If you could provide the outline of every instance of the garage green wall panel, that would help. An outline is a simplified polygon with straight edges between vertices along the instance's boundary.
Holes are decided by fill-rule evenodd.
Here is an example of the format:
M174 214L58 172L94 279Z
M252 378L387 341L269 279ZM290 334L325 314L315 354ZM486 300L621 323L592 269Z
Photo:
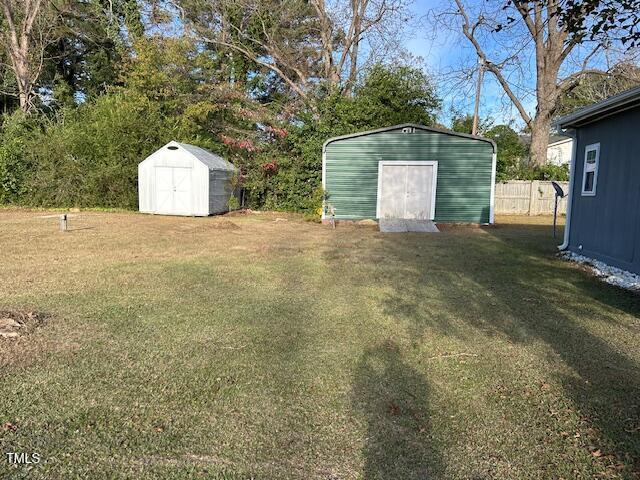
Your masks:
M336 219L357 219L376 218L378 178L378 161L438 161L435 222L457 222L490 223L490 213L494 145L487 140L453 134L416 125L401 125L356 136L339 137L328 141L324 148L324 187L328 196L327 203L335 207ZM414 127L414 133L403 133L403 128Z

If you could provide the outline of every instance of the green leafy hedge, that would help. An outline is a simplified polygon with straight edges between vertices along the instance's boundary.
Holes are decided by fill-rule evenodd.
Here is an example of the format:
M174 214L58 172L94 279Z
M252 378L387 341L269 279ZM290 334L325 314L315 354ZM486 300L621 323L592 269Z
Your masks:
M14 116L5 118L1 134L0 165L1 201L38 206L65 207L113 207L133 209L137 207L137 165L142 159L173 138L188 139L189 134L181 129L180 123L164 115L159 104L144 97L122 92L99 97L97 101L74 108L63 109L50 118L42 118L36 123Z

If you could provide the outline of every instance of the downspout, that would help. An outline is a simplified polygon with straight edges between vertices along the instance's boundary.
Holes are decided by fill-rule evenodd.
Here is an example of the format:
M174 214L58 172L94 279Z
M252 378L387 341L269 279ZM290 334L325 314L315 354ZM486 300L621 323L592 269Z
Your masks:
M567 200L567 205L566 218L563 243L557 247L561 252L567 249L569 245L569 241L571 221L572 206L575 177L576 157L578 140L577 139L577 133L574 129L568 131L562 132L572 138L572 150L570 166L570 171L569 188Z

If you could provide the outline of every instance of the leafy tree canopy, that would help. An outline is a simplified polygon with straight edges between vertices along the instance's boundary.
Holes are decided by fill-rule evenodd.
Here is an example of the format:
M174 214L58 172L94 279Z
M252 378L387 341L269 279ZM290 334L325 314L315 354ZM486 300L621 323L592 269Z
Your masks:
M522 142L517 132L507 125L497 125L489 129L485 134L486 137L491 139L496 143L497 151L496 180L501 181L516 177L518 173L518 168L522 160L527 154L526 147Z
M473 115L467 114L455 113L452 122L451 130L461 133L471 134L473 129ZM478 127L478 135L482 135L490 129L493 124L493 120L489 118L479 118Z
M562 96L557 114L557 116L562 116L582 107L598 102L629 89L640 85L640 67L630 62L625 62L614 66L609 72L603 73L593 73L585 75L578 85L573 89Z

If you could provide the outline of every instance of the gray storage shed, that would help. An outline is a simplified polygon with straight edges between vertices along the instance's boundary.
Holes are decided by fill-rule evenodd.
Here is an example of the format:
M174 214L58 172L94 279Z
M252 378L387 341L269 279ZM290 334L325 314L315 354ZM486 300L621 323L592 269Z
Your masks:
M172 215L205 216L228 211L229 200L233 193L232 180L237 170L233 165L221 157L197 146L172 141L155 152L138 165L139 211L147 213Z
M622 93L596 104L584 108L559 119L558 126L575 139L571 165L571 172L564 243L560 247L629 271L640 274L640 189L638 181L640 177L640 87Z

